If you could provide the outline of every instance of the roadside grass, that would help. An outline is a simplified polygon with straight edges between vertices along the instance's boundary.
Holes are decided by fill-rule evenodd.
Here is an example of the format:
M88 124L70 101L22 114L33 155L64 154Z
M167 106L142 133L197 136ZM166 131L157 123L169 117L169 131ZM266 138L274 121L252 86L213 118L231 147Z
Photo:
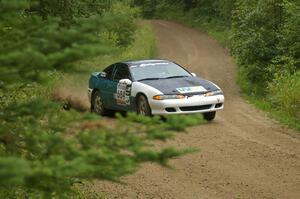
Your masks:
M296 130L300 132L300 114L299 103L299 97L300 79L298 78L300 73L294 75L276 80L277 82L271 82L267 89L267 93L263 94L257 94L259 91L259 87L258 89L248 81L247 82L243 68L240 68L237 78L237 82L241 89L243 93L245 98L252 104L256 107L266 112L269 117L274 119L278 121L282 124L288 127Z
M272 103L270 103L268 99L264 98L258 98L260 97L246 95L245 98L252 104L256 107L266 112L269 117L275 119L284 125L290 128L292 128L300 132L300 118L294 117L289 115L286 111L278 109L276 109Z

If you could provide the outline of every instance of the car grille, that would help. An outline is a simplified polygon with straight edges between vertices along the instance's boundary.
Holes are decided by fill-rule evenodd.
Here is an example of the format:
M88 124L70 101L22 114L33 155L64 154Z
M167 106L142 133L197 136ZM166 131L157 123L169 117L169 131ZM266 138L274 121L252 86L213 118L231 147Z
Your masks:
M164 109L168 112L176 112L176 109L171 107L167 108Z
M215 105L215 108L219 108L222 107L223 103L219 103Z
M208 104L210 105L195 106L181 107L179 107L181 111L194 111L203 110L210 109L212 106L212 104Z

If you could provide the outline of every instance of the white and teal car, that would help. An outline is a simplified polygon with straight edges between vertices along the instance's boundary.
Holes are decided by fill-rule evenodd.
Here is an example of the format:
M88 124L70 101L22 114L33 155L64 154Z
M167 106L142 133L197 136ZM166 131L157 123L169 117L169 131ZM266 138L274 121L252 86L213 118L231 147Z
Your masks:
M215 84L207 80L203 79L188 71L179 65L173 62L165 60L141 60L139 61L129 61L116 63L109 66L101 72L96 72L91 75L89 82L89 87L88 92L91 105L91 111L96 113L102 115L110 111L134 111L145 116L156 115L185 114L203 113L205 119L210 121L214 119L217 111L223 109L224 105L224 96L222 90Z

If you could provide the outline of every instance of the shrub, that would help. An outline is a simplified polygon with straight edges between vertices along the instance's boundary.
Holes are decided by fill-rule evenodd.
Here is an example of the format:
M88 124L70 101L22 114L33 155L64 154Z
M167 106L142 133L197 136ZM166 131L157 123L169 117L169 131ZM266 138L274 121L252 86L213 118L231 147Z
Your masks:
M290 116L295 117L293 118L298 118L299 122L300 122L299 117L300 119L300 71L297 72L293 74L285 73L280 73L276 74L276 78L270 83L268 88L270 89L269 96L270 99L275 109L279 110L286 113Z

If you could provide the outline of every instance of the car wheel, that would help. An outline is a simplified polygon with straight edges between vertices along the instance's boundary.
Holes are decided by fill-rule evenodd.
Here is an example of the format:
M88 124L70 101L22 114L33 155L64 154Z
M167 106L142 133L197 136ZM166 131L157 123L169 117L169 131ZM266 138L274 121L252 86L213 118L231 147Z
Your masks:
M204 119L208 121L212 121L215 117L216 116L216 112L215 111L213 112L207 112L202 115L204 115Z
M137 100L137 113L141 115L149 116L153 115L151 113L151 109L148 102L147 98L143 95L140 95Z
M91 111L99 115L104 115L105 113L105 108L103 106L103 102L99 91L95 91L92 96L92 98Z

